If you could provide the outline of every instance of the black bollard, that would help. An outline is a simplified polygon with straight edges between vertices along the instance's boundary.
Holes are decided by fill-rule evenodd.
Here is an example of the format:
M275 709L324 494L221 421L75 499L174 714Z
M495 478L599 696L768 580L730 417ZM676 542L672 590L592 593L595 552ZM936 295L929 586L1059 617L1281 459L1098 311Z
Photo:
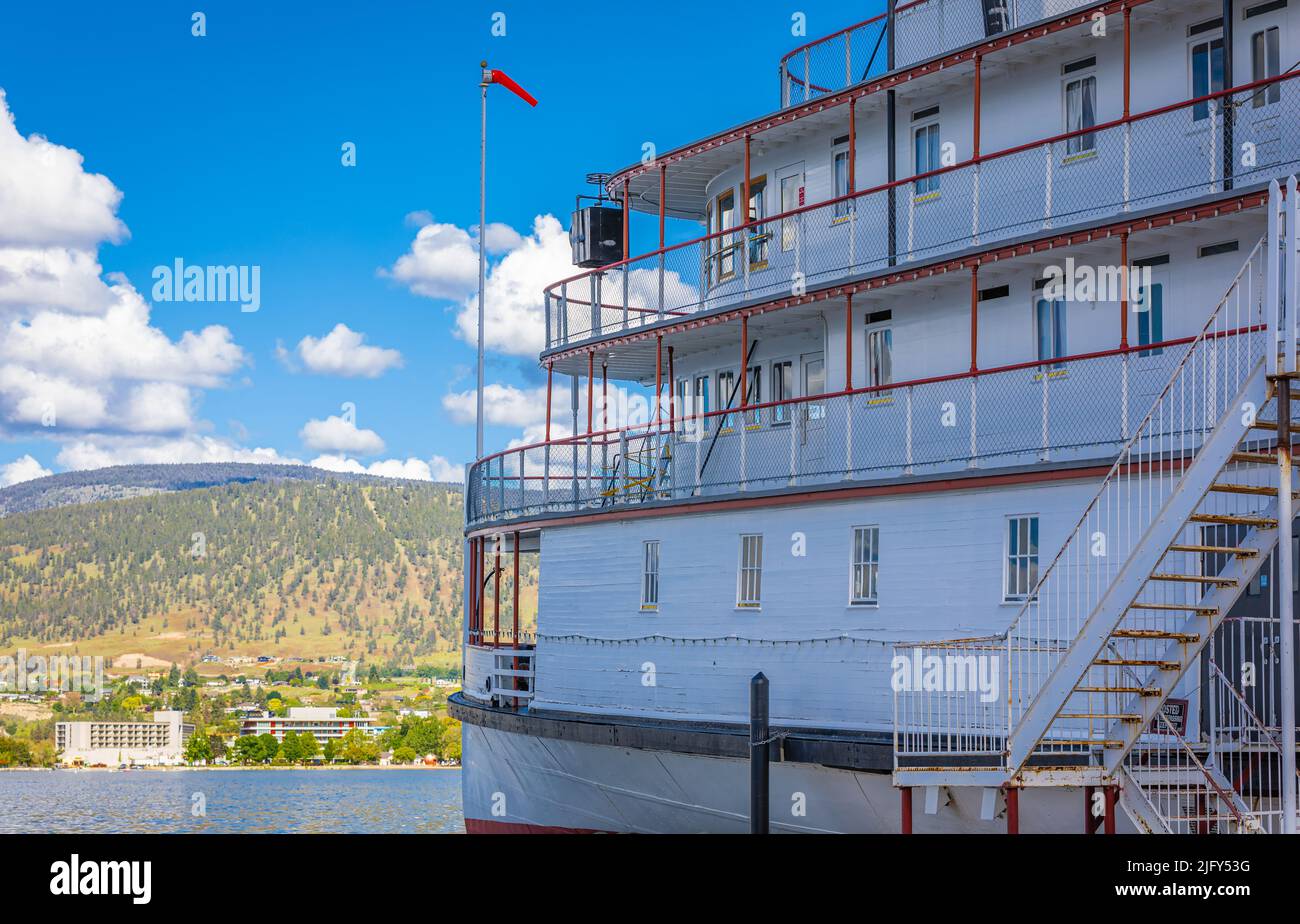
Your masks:
M750 692L750 708L751 712L750 737L751 786L750 801L751 834L769 834L769 824L769 684L764 674L760 672L751 679Z

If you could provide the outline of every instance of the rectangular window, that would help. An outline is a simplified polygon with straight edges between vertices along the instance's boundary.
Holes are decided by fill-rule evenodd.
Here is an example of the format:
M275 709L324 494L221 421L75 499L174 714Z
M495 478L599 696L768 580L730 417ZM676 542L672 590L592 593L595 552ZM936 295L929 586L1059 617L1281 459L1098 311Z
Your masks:
M761 534L747 534L740 537L740 558L738 576L737 606L757 608L761 605L761 587L763 538Z
M1223 42L1221 37L1194 43L1191 49L1191 98L1198 99L1224 90L1224 75ZM1193 106L1193 121L1201 121L1209 117L1210 110L1210 101L1202 101Z
M643 542L643 575L641 605L642 610L654 610L658 608L659 600L659 548L660 544L658 540Z
M768 245L771 235L768 227L762 224L756 224L748 233L748 257L751 269L763 268L767 266L768 258ZM766 176L750 180L750 196L748 214L750 222L762 222L767 216L765 201Z
M1252 35L1252 71L1253 83L1280 76L1279 27L1273 27ZM1281 83L1273 83L1256 91L1253 96L1253 108L1260 108L1280 101Z
M885 386L892 383L892 328L877 328L868 330L866 336L866 346L868 386L873 387ZM889 392L883 391L877 395L884 398Z
M727 370L717 373L717 381L716 398L719 409L728 409L733 406L735 397L734 393L736 386L735 378L737 373ZM723 414L719 425L723 429L730 429L732 425L732 418L730 414Z
M802 173L784 177L780 179L781 213L785 214L793 211L799 207L799 191L802 186ZM797 241L799 216L781 220L781 249L784 253L794 249Z
M1037 516L1019 516L1007 518L1008 529L1004 571L1004 601L1025 601L1030 599L1038 581L1039 553L1039 521Z
M772 362L771 400L775 402L789 402L793 397L793 363L790 361ZM772 419L773 425L781 425L788 424L791 419L791 408L789 404L779 403L772 408Z
M714 280L718 283L734 277L736 270L735 245L735 235L721 233L735 225L735 189L728 189L716 198L716 219L717 225L715 229L719 236L713 239L714 261Z
M748 368L746 375L746 407L763 403L762 394L762 366L753 366ZM757 425L761 424L762 413L761 408L747 412L747 425Z
M1067 322L1067 303L1063 300L1050 300L1039 298L1036 302L1035 318L1038 348L1038 358L1041 363L1059 359L1067 355L1067 342L1066 338ZM1052 368L1060 368L1062 364L1056 362Z
M1086 132L1066 138L1067 156L1094 151L1096 143L1096 134L1087 130L1096 126L1096 77L1092 74L1067 81L1065 85L1065 98L1066 132Z
M707 374L694 377L694 404L691 413L701 418L701 431L707 431L710 424L708 416L710 408L710 378Z
M940 127L938 121L914 129L914 171L917 176L940 168ZM914 182L916 196L921 196L936 192L940 189L940 175L920 178Z
M687 422L690 416L696 412L688 399L690 395L690 380L681 378L676 384L676 427L678 433L684 433L687 428Z
M849 173L849 151L847 145L837 145L833 151L832 164L833 192L831 197L838 200L850 194ZM841 201L836 201L833 207L833 216L837 219L847 216L852 209L852 201L845 199Z
M1135 308L1138 324L1138 346L1145 346L1163 342L1163 283L1154 283L1149 287L1139 288L1139 296ZM1162 353L1161 348L1140 351L1139 356L1153 356Z
M874 605L878 603L877 584L879 561L879 527L875 526L853 528L851 605Z

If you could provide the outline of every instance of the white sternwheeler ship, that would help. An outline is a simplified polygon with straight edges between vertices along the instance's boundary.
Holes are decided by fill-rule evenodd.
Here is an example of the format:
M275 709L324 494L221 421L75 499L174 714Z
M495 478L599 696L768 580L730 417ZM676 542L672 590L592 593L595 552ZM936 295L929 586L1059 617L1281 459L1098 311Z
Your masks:
M794 50L781 61L778 111L604 176L600 201L574 214L575 274L547 288L547 440L478 459L466 480L465 682L451 709L464 723L464 811L470 832L744 832L750 830L750 682L760 671L770 683L770 829L775 832L1283 832L1295 829L1294 662L1291 446L1297 288L1295 179L1300 157L1300 0L918 0ZM538 577L536 625L518 621L520 562ZM613 412L629 387L658 397L640 421ZM657 241L628 241L631 209L659 216ZM703 236L665 247L667 220L699 222ZM556 375L565 380L563 411L549 399Z

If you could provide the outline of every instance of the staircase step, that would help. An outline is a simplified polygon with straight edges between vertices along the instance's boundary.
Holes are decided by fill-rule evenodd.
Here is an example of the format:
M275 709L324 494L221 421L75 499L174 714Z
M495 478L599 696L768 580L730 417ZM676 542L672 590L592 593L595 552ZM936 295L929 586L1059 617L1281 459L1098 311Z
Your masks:
M1216 615L1218 610L1212 607L1205 607L1198 604L1158 603L1147 603L1137 602L1128 607L1128 611L1140 610L1195 612L1204 615Z
M1188 644L1198 642L1201 636L1197 634L1180 633L1145 629L1118 629L1111 633L1111 637L1117 638L1138 639L1168 640Z
M1258 557L1258 550L1249 548L1203 545L1189 545L1177 544L1170 546L1168 551L1201 554L1233 555L1244 558Z
M1215 483L1211 485L1210 490L1215 492L1257 496L1276 496L1278 492L1277 487L1244 485L1235 483Z
M1096 659L1092 665L1105 667L1114 666L1133 666L1156 667L1161 670L1168 671L1179 671L1183 668L1179 662L1148 659L1128 659L1119 658L1115 659Z
M1040 747L1070 746L1089 747L1118 748L1125 746L1125 742L1113 739L1060 739L1052 738L1042 740Z
M1156 688L1152 688L1121 686L1077 686L1073 691L1077 693L1086 693L1136 695L1146 697L1162 697L1165 692Z
M1276 432L1279 428L1278 421L1260 420L1256 420L1251 428L1268 430ZM1289 429L1292 434L1300 434L1300 425L1291 422Z
M1235 525L1260 528L1275 528L1277 524L1277 519L1246 515L1212 514L1193 514L1188 520L1189 522L1228 525Z
M1153 573L1148 580L1150 581L1195 583L1226 587L1235 586L1237 582L1233 579L1214 576L1174 574L1168 573Z
M1139 723L1143 721L1142 716L1136 714L1122 713L1061 713L1056 717L1060 719L1090 719L1117 720L1126 722Z
M1275 466L1279 464L1277 455L1273 453L1248 451L1237 451L1230 456L1230 461L1249 464L1262 464ZM1293 465L1300 464L1300 459L1293 458Z

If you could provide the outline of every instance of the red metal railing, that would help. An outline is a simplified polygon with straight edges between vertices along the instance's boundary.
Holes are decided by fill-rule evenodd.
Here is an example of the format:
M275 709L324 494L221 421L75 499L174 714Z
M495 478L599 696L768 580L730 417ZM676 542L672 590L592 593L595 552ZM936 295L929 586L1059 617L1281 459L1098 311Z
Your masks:
M1221 192L1224 188L1223 139L1226 112L1232 110L1236 147L1251 141L1258 156L1252 166L1235 165L1233 180L1241 187L1294 171L1300 144L1300 73L1290 73L1030 142L702 236L563 279L544 290L548 349L649 325L665 317L745 304L758 304L843 282L850 277L979 245ZM1279 87L1278 100L1257 109L1252 103L1273 85ZM618 293L618 301L603 300L601 291Z

